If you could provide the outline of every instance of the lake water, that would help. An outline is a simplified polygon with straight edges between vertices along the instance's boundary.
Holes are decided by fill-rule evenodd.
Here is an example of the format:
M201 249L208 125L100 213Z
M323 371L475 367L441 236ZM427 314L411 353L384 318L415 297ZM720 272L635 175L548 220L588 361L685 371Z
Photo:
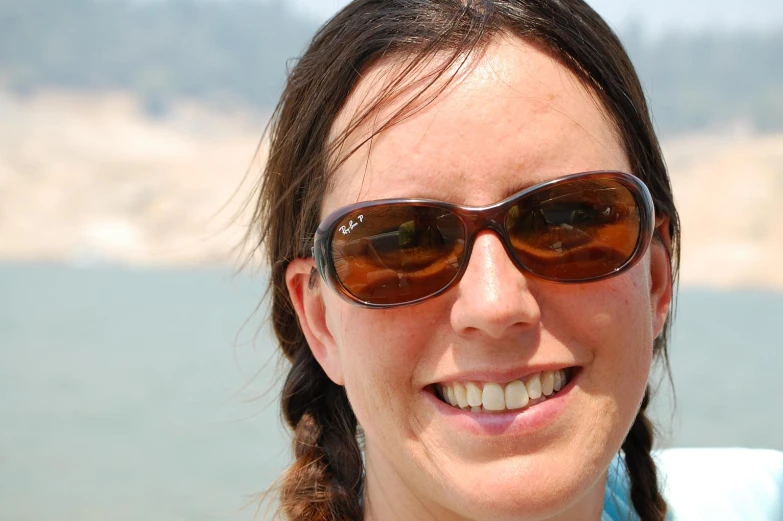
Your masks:
M273 346L260 313L253 314L265 288L263 276L236 276L222 270L176 271L0 264L0 521L183 520L251 520L255 513L254 495L266 488L284 467L288 457L288 439L280 424L275 394L279 380ZM783 397L777 380L783 372L783 293L683 290L680 297L671 355L678 402L673 423L666 399L659 402L655 414L673 427L662 444L669 446L747 446L783 449Z

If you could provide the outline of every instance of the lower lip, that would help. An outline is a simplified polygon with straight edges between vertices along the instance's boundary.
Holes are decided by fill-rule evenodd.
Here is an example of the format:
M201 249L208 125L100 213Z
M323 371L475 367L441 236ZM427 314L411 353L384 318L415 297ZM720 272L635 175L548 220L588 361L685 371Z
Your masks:
M544 401L529 408L499 413L475 413L453 407L441 401L430 391L422 391L427 399L434 405L438 412L452 428L477 436L490 436L528 434L539 430L554 422L561 412L568 404L574 389L581 375L581 370L577 370L565 387Z

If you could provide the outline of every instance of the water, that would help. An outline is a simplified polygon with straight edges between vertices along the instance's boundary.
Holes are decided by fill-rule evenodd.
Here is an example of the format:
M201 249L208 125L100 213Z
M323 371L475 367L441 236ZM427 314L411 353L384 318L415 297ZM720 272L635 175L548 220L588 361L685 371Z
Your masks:
M279 421L275 400L276 360L268 332L261 327L261 315L253 314L264 289L263 277L232 276L225 271L152 271L112 268L83 270L58 266L0 265L0 521L55 519L66 521L114 520L251 520L255 512L254 495L268 487L286 464L289 444ZM783 316L783 293L682 291L672 353L678 404L673 430L663 444L679 446L743 446L783 448L783 407L777 377L783 370L779 317ZM670 414L663 399L655 414L669 424Z

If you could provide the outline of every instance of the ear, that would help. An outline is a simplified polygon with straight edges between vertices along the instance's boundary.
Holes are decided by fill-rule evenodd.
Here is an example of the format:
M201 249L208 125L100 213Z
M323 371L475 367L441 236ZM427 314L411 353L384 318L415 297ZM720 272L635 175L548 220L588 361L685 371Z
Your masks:
M650 247L650 292L651 310L653 314L653 328L654 338L658 337L662 331L669 312L673 294L670 252L671 246L670 221L668 217L657 217L655 223L656 231Z
M339 350L327 322L326 312L321 291L320 280L317 273L313 273L314 263L312 259L297 258L293 260L286 269L286 285L302 330L312 353L329 378L338 385L343 385L344 381Z

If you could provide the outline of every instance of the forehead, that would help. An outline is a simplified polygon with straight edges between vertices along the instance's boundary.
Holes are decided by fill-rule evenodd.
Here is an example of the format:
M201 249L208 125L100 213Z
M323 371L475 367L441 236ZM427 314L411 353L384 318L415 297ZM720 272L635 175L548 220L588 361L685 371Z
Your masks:
M563 65L532 45L508 36L496 39L458 73L447 71L440 82L423 92L418 85L433 71L422 68L405 81L411 86L390 103L384 103L369 121L353 132L341 149L346 151L372 137L345 160L334 173L322 207L322 215L348 204L374 199L411 197L437 199L475 206L491 204L527 186L566 174L596 170L629 170L628 162L619 143L614 126L591 90ZM350 97L332 129L332 136L340 135L366 107L375 102L404 64L391 62L379 64L366 73ZM418 94L419 98L405 118L379 133L378 128Z

